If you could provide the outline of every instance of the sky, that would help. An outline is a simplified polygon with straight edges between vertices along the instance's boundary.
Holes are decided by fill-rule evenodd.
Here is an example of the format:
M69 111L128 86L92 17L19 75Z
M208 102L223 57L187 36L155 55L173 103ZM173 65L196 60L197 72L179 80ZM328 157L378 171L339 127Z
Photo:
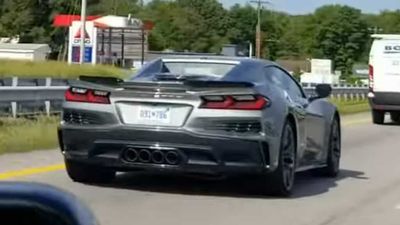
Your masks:
M304 14L313 12L317 8L323 5L328 4L344 4L352 6L360 9L364 12L369 13L378 13L383 10L388 9L393 10L400 9L400 0L269 0L272 4L267 6L275 10L287 12L291 14ZM220 0L226 7L230 7L236 3L245 4L251 1L249 0Z

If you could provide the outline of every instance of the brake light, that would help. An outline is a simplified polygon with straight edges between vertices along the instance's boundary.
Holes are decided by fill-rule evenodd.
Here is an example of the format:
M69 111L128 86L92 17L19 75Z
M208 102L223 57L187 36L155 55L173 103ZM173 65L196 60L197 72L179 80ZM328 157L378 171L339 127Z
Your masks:
M369 65L369 88L371 92L373 92L374 84L374 69L372 65Z
M66 101L75 102L98 103L96 104L110 104L109 95L110 93L105 91L91 90L82 88L78 88L72 87L65 92L65 99Z
M224 109L245 110L260 110L267 106L269 102L265 97L258 95L228 95L226 96L206 96L202 97L203 102L199 108L216 109Z

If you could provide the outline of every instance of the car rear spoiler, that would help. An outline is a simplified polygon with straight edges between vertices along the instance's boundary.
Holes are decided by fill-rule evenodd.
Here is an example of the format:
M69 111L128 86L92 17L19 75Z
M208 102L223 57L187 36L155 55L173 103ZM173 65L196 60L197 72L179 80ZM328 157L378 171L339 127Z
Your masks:
M79 76L79 80L82 81L99 84L115 86L116 85L118 85L124 82L123 80L118 78L113 77L109 77L91 76L87 76L81 75L83 76Z
M249 88L254 87L254 84L247 82L226 81L204 80L190 80L170 82L164 81L159 82L151 81L123 81L122 79L111 77L82 76L80 76L79 81L71 82L71 86L78 87L82 87L111 90L110 89L120 88L142 90L150 91L159 90L179 90L183 91L197 89L207 89L230 88Z

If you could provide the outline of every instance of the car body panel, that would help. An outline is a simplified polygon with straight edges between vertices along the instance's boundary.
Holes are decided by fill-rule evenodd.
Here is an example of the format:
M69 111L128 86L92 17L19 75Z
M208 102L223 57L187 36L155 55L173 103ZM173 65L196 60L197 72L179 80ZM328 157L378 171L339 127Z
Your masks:
M312 167L319 167L326 162L329 131L333 117L337 111L335 106L323 99L310 100L305 95L299 98L292 99L287 92L270 83L264 73L266 67L271 66L280 67L273 62L243 58L223 58L213 57L205 59L201 57L184 57L175 60L180 61L233 63L235 67L224 76L217 80L213 78L194 81L154 81L163 59L158 59L149 63L134 77L122 84L110 85L81 81L72 84L72 86L110 92L110 104L99 104L76 102L65 102L63 106L63 119L60 129L59 136L64 155L69 159L116 168L121 170L146 169L161 172L171 171L209 173L222 173L228 171L262 173L274 171L278 166L282 130L286 121L292 118L296 129L297 151L297 171ZM225 110L201 108L202 96L212 96L215 95L262 95L270 102L263 110ZM151 150L158 149L167 151L171 149L178 152L182 159L182 163L178 165L128 163L121 158L122 152L128 147ZM169 113L165 121L147 122L139 121L137 116L139 112L146 114L146 107L155 107Z

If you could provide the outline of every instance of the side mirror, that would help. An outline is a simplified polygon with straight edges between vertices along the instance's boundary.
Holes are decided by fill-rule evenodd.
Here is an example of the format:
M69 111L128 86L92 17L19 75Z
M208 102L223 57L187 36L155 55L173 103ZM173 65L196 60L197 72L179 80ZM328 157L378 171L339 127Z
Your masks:
M73 195L48 185L34 183L20 182L0 182L0 216L2 223L10 225L96 225L98 224L90 210L84 205Z
M317 93L317 98L326 98L330 96L332 92L332 87L328 84L318 84L315 89L316 95Z

